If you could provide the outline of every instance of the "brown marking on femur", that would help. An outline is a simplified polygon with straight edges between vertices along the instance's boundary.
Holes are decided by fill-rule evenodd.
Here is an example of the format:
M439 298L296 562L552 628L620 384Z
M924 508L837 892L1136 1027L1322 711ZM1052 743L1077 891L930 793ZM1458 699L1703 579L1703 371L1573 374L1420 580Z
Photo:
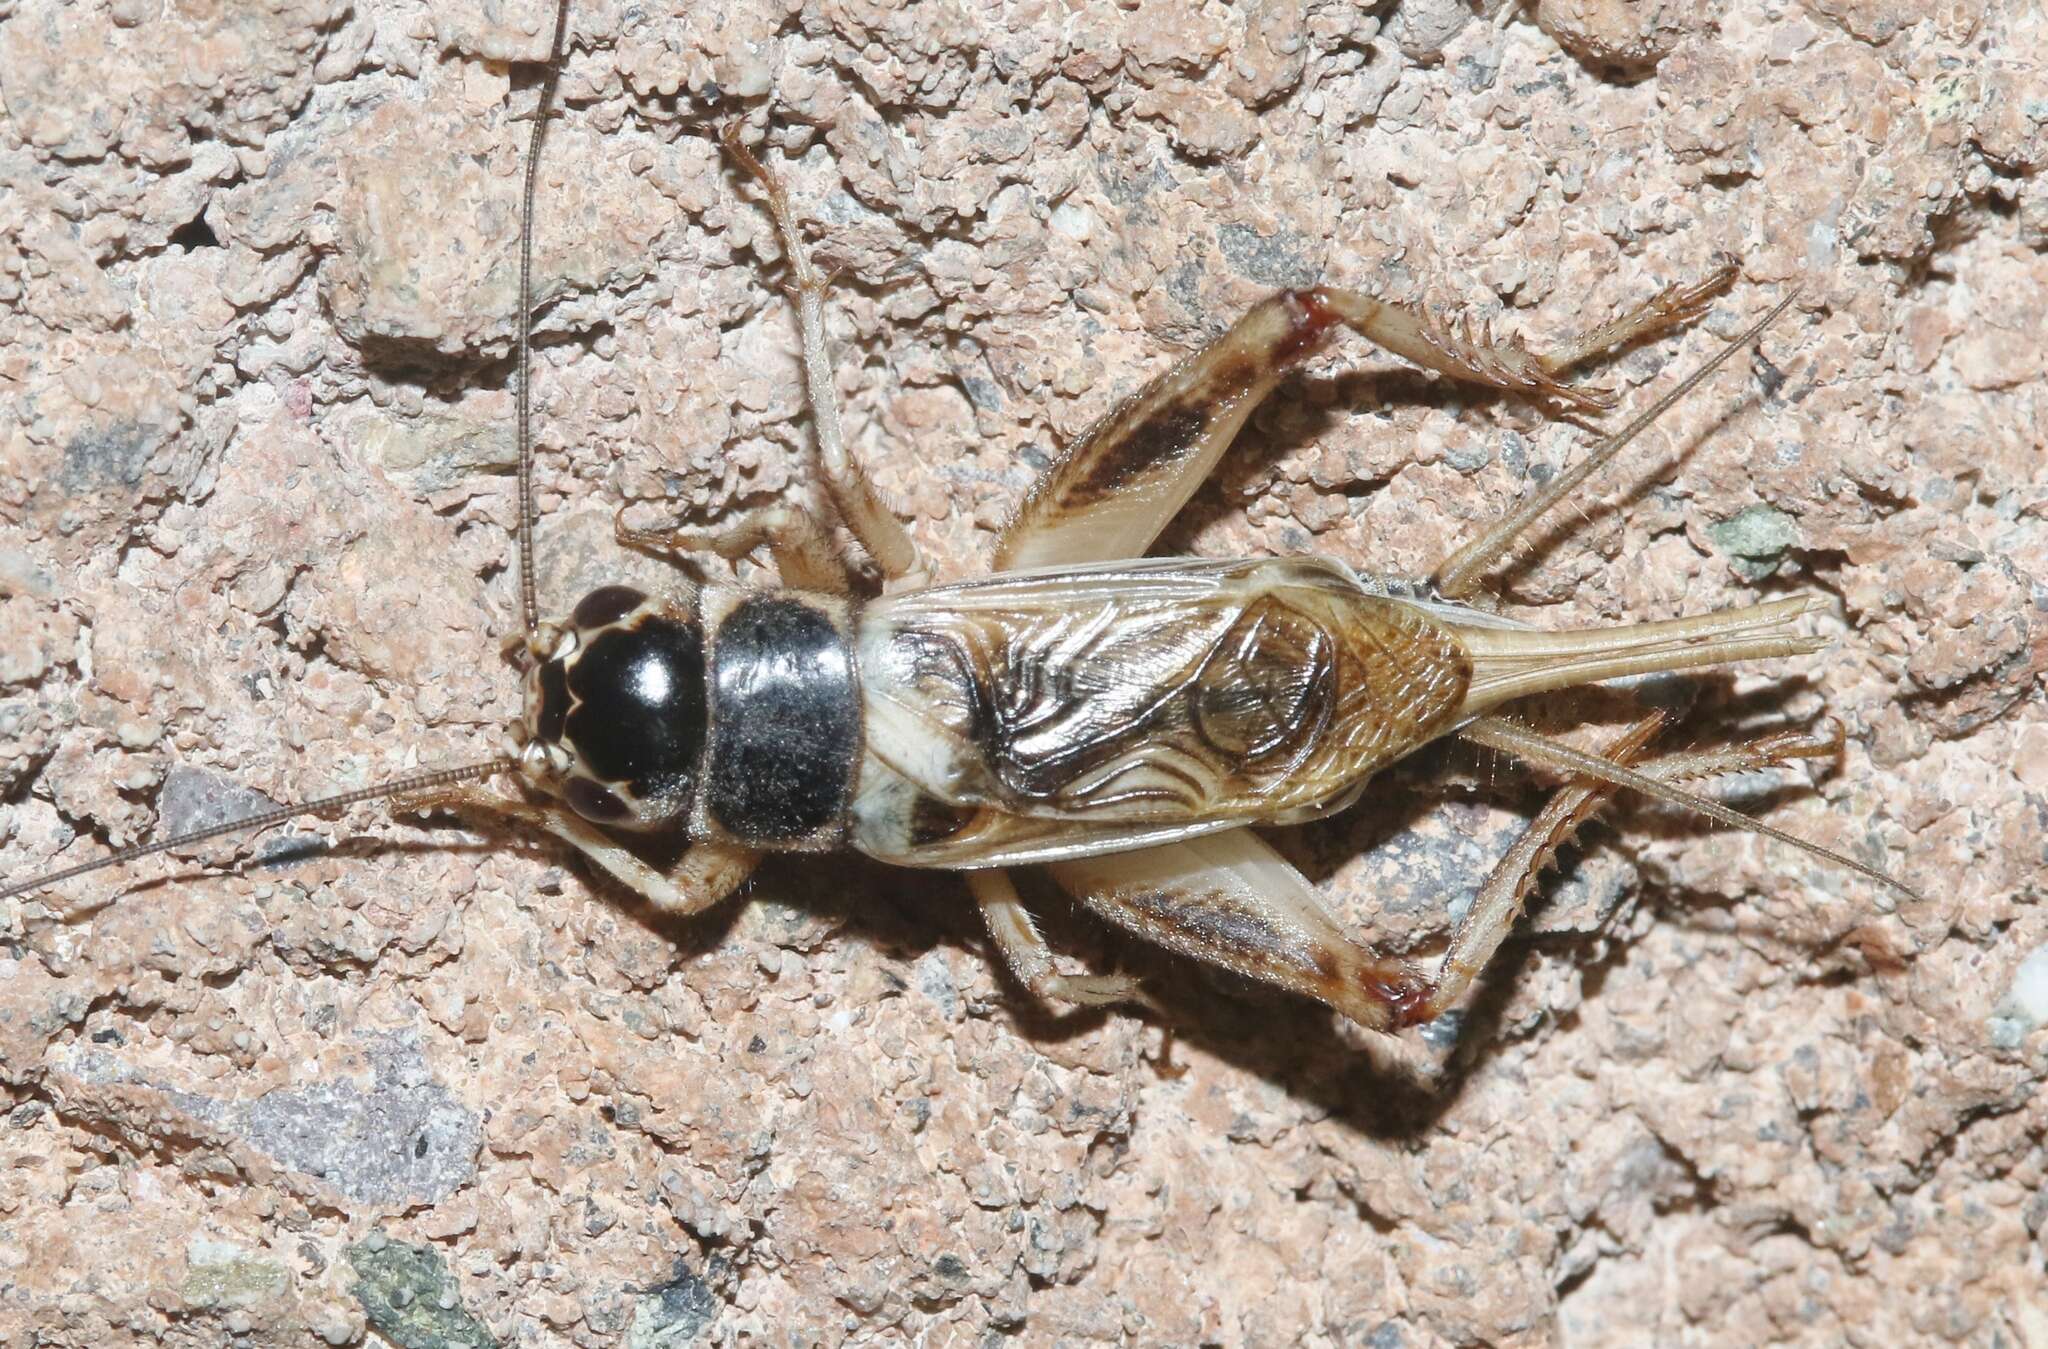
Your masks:
M1119 415L1079 448L1086 472L1062 488L1061 505L1070 508L1092 504L1104 500L1161 466L1178 460L1194 446L1210 423L1210 411L1200 401L1178 400L1149 410L1130 423Z
M1228 403L1250 390L1265 374L1277 367L1269 361L1240 351L1220 352L1199 389L1190 391L1198 396L1218 404Z
M1417 1014L1426 1007L1433 987L1425 976L1405 962L1379 957L1333 932L1325 936L1276 922L1258 911L1226 902L1214 893L1149 887L1118 892L1106 916L1161 945L1319 1000L1368 1029L1387 1030L1429 1019Z
M1208 894L1197 896L1165 887L1148 887L1121 895L1132 926L1160 944L1221 963L1242 973L1300 977L1315 959L1262 914L1223 902Z

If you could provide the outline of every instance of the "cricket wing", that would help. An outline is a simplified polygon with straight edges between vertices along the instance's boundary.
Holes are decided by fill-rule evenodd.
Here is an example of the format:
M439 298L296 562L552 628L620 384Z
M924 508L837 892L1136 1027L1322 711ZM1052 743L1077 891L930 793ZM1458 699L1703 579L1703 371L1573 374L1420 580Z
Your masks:
M864 768L852 807L854 845L871 857L896 865L952 870L973 870L1037 864L1152 847L1236 827L1230 820L1130 821L1079 820L1050 815L1022 815L995 806L966 804L939 798L871 756Z
M1245 821L1318 813L1340 803L1372 772L1452 727L1471 667L1451 627L1422 607L1368 591L1346 568L1317 558L1241 562L1169 561L1007 575L882 599L866 611L860 640L872 778L892 774L914 787L927 822L947 810L1099 825L1124 846Z

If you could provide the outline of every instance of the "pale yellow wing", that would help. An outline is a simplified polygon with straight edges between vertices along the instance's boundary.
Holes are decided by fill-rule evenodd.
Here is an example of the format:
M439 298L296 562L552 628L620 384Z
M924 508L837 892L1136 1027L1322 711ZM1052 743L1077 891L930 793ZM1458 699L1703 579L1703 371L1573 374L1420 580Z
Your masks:
M1343 566L1318 559L1271 559L1245 562L1161 561L1003 576L882 599L862 619L861 658L870 755L932 803L965 815L985 809L1032 819L1140 827L1136 832L1280 817L1334 804L1367 775L1451 727L1462 701L1470 665L1451 627L1423 606L1372 592Z

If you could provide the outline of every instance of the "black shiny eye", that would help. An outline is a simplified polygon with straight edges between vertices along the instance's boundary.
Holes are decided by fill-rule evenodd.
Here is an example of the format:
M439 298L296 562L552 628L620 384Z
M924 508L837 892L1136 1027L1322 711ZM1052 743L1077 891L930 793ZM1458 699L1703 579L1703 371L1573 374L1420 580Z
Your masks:
M647 597L641 592L625 585L607 585L594 590L582 598L572 611L571 622L580 629L601 628L616 621L644 602Z
M564 786L564 795L569 805L583 818L599 823L612 823L623 819L630 813L625 803L613 792L585 778L571 777Z

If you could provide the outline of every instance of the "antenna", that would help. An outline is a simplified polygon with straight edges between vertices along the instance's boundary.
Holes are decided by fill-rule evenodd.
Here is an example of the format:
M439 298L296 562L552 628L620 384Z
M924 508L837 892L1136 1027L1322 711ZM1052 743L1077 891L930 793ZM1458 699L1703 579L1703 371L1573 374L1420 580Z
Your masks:
M532 540L536 513L533 500L530 374L533 227L539 156L549 115L559 84L568 20L568 0L559 0L546 68L529 141L523 177L517 352L517 435L519 462L519 517L517 535L524 630L530 637L539 627ZM384 783L273 809L146 844L124 848L95 860L0 886L1 901L112 866L228 834L260 829L302 816L323 814L354 804L487 777L516 768L517 758L503 756L471 764L419 773Z
M532 262L538 164L552 105L559 85L568 20L569 0L559 0L548 60L535 113L524 167L516 355L517 374L516 415L518 462L518 509L517 544L523 625L528 638L537 633L540 624L535 573L533 538L536 519L532 474L531 390Z
M147 844L133 846L84 863L0 887L0 901L115 865L227 834L263 828L301 816L319 814L364 801L384 799L398 794L485 777L512 768L517 761L506 756L479 763L427 772L302 803L291 804L232 821L192 831Z

